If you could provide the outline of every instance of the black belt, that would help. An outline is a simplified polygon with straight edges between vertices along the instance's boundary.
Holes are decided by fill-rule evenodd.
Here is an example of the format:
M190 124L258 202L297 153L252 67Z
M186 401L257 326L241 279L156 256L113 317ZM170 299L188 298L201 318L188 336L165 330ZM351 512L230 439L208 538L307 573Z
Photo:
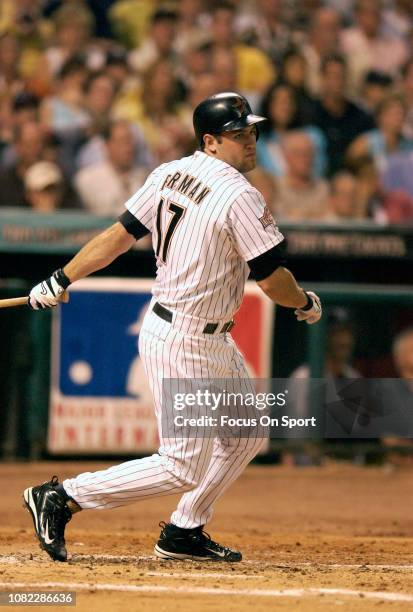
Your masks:
M172 322L173 317L173 313L164 307L160 304L156 302L153 307L153 312L162 319L170 323ZM214 334L219 327L219 323L207 323L204 328L202 333L209 334ZM232 329L234 325L234 321L230 321L225 323L219 333L223 333L228 332Z

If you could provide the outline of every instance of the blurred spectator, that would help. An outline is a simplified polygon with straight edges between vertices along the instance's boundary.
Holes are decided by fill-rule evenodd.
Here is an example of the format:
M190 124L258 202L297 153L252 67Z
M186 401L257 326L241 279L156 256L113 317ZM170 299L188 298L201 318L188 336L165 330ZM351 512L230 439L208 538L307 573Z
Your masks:
M106 142L104 135L107 131L107 127L102 133L98 134L87 140L85 144L80 149L75 159L75 167L78 169L105 161L107 158L107 149ZM149 150L143 134L137 124L130 123L130 126L134 141L134 150L135 154L134 165L143 168L148 173L152 170L155 164L152 156ZM120 120L121 118L116 117L112 120Z
M111 7L109 11L109 20L117 40L128 48L134 48L140 45L144 38L147 34L150 27L150 21L154 11L158 4L157 0L117 0Z
M178 60L174 49L174 45L177 29L177 21L178 17L176 12L167 9L159 8L154 13L151 18L151 29L147 36L137 48L130 52L129 57L129 62L131 67L140 74L145 74L155 62L162 60L168 60L175 64Z
M210 52L210 59L209 61L212 73L216 81L217 87L217 91L237 91L238 87L238 74L237 61L234 49L217 48Z
M19 72L19 61L21 53L20 45L17 39L14 35L8 33L0 34L0 141L7 143L10 139L13 128L13 113L12 104L13 100L17 94L24 90L25 84Z
M370 71L365 75L360 98L361 107L373 116L375 114L379 105L391 92L393 81L391 77L381 72L374 71Z
M288 84L294 89L297 106L297 112L302 125L310 123L313 111L314 99L309 94L307 86L307 67L306 60L303 54L297 50L291 49L285 55L281 66L280 77L280 81Z
M382 440L388 451L388 462L399 465L409 463L411 466L412 460L411 449L413 445L412 437L413 433L411 409L413 402L413 328L411 327L399 333L394 339L392 347L392 355L395 368L401 380L393 380L385 381L385 387L380 388L382 403L390 416L390 425L387 436ZM387 394L387 398L383 398L383 389ZM396 432L392 431L391 426L392 424ZM402 432L405 437L399 437ZM410 452L403 452L410 448ZM391 411L387 411L390 405Z
M1 104L10 102L11 99L25 88L25 84L20 72L19 67L21 52L21 46L16 36L7 32L0 35L0 100Z
M406 62L408 55L408 50L404 41L382 32L382 0L357 0L355 4L355 15L356 25L343 31L341 37L341 45L347 61L349 74L349 83L350 91L357 95L360 91L365 74L370 70L380 71L394 77L402 65Z
M76 195L66 182L62 173L58 166L52 162L44 161L40 161L29 167L24 176L25 198L28 205L34 212L45 213L52 213L57 210L62 209L71 209L78 208L80 203Z
M28 168L36 162L41 160L45 144L46 134L42 126L36 122L31 121L25 123L16 129L15 144L16 159L14 163L0 174L0 206L13 207L19 207L27 205L24 196L24 176Z
M141 99L137 101L136 110L136 121L142 129L145 139L154 158L160 162L178 158L188 152L193 143L192 113L186 106L180 103L178 92L178 84L173 74L172 64L165 60L161 60L154 65L147 72L143 80L142 87Z
M219 91L223 91L218 85L217 79L215 75L209 72L205 72L200 74L193 86L188 93L188 105L193 109L203 100L208 97L219 92Z
M20 44L22 51L19 63L19 69L20 73L24 79L29 79L36 73L38 65L45 47L49 40L52 32L52 27L46 21L42 19L41 10L41 0L3 0L0 4L1 13L0 24L0 32L12 32L17 38Z
M145 170L135 165L135 142L133 132L129 123L124 120L117 120L110 124L105 135L107 151L107 157L104 161L92 164L81 170L76 174L74 181L77 190L86 210L93 214L101 216L116 216L121 213L125 203L144 182L146 177Z
M282 21L281 15L283 6L282 0L257 0L245 10L242 10L235 20L235 29L238 39L244 44L262 49L272 60L276 64L280 64L286 52L291 45L291 31Z
M84 108L84 87L88 74L87 70L83 61L79 58L73 58L63 65L56 83L55 94L44 99L41 106L41 119L44 125L58 134L65 135L77 134L85 130L90 123L90 116Z
M114 118L123 118L135 121L137 116L136 107L136 100L139 98L141 90L141 82L139 77L133 72L128 63L126 51L121 47L111 47L107 52L105 68L103 72L112 79L116 91L116 95L111 108L111 116Z
M382 171L385 167L388 156L393 152L402 151L409 151L413 150L413 140L403 135L403 126L405 122L406 112L406 108L403 100L398 94L391 94L380 102L377 108L376 116L377 128L366 132L357 137L351 144L347 153L349 159L361 157L367 155L374 159L378 169Z
M378 170L374 161L370 156L364 156L353 160L348 165L350 170L354 173L357 178L357 199L359 212L362 217L369 217L380 223L404 223L413 221L413 198L405 191L398 186L394 189L388 191L381 183Z
M406 118L403 130L407 137L413 138L413 59L410 59L406 64L403 69L402 73L401 88L401 93L405 102L407 110Z
M178 0L177 5L178 14L177 27L177 35L175 43L175 49L179 54L183 54L204 42L207 40L208 18L204 5L204 0Z
M310 27L309 40L302 47L302 52L305 58L307 67L307 81L310 93L315 96L319 95L321 91L321 79L320 77L322 64L325 58L339 52L339 38L341 19L337 11L330 8L322 8L315 12L311 21Z
M254 101L254 94L257 96L264 91L275 78L275 69L269 58L264 52L257 48L237 43L234 27L234 21L236 13L235 6L227 2L219 2L211 9L210 41L212 52L219 49L232 50L235 55L236 69L236 89L250 96Z
M274 213L278 221L295 221L320 219L324 217L326 212L328 189L327 184L323 179L313 179L314 146L310 136L304 132L294 131L288 133L283 137L282 146L286 163L286 174L278 178Z
M393 341L392 352L394 364L397 372L399 376L409 382L410 387L413 393L413 328L410 327L404 330L397 335Z
M87 80L84 87L84 106L89 116L88 135L92 136L99 133L107 127L110 117L112 108L116 93L116 86L114 81L110 75L104 71L100 71L91 74Z
M313 123L321 129L327 141L327 155L328 165L327 174L330 176L336 173L342 166L345 153L350 143L360 134L374 127L373 119L364 111L346 97L346 67L345 60L340 56L334 55L325 58L322 65L322 94L320 100L316 102L314 106Z
M75 3L83 5L87 5L88 8L93 14L95 22L95 33L96 37L105 38L110 39L114 37L108 17L108 13L111 7L117 0L69 0L72 4ZM53 16L59 8L68 3L68 0L42 0L42 13L44 17L49 18Z
M180 64L176 73L182 82L183 86L186 90L192 89L196 87L199 79L203 76L204 73L214 71L213 65L214 61L209 50L209 46L205 44L194 43L186 48L186 49L180 56ZM231 59L231 65L233 65L233 61ZM236 78L234 74L234 83Z
M16 156L14 141L15 132L26 122L37 122L39 119L39 99L35 95L25 91L20 92L22 93L17 94L12 102L11 114L7 125L2 126L2 141L3 149L0 160L0 167L5 168L9 167L15 162Z
M355 334L352 325L345 321L341 321L338 316L336 321L332 316L327 335L327 344L324 365L324 376L327 377L352 379L361 377L360 372L350 365L355 343ZM310 369L308 365L301 365L291 373L290 379L301 379L310 377Z
M275 82L266 93L262 101L259 113L269 119L260 128L261 137L257 144L257 157L259 165L267 171L277 177L285 175L286 169L286 164L281 143L284 134L290 130L302 126L298 113L295 91L292 86L282 82ZM317 127L307 126L302 129L309 135L314 145L315 150L313 171L316 176L323 175L326 163L325 156L325 140L323 134Z
M57 76L68 61L82 56L86 67L91 70L97 70L103 68L105 57L103 51L92 39L94 27L94 16L84 2L65 2L65 3L53 13L52 20L55 27L55 37L54 44L47 48L44 54L46 66L42 66L51 80Z
M334 315L329 323L322 378L325 384L323 389L318 383L320 397L318 399L326 410L323 415L324 419L324 433L330 435L329 444L334 443L334 438L346 437L357 422L357 404L350 404L350 410L337 394L336 385L343 389L343 384L347 380L351 386L353 379L361 379L361 374L351 364L355 341L355 333L352 325L345 320L340 312L338 317ZM310 412L310 368L309 364L303 364L294 370L289 377L289 403L294 413L299 417L313 416ZM295 462L308 464L311 460L311 443L308 449L308 442L299 450L295 450ZM329 401L329 393L333 393L334 402ZM355 405L356 411L352 412Z
M357 192L357 180L350 172L341 171L332 177L330 184L330 191L327 202L327 209L323 221L334 223L345 221L360 220L360 212L358 207Z
M402 190L411 197L413 197L413 153L409 152L402 153L395 153L389 156L386 167L382 175L382 181L385 188L390 191L399 189Z
M413 21L412 17L413 5L412 0L394 0L383 13L383 21L384 31L387 35L401 39L407 38L411 31L413 26Z

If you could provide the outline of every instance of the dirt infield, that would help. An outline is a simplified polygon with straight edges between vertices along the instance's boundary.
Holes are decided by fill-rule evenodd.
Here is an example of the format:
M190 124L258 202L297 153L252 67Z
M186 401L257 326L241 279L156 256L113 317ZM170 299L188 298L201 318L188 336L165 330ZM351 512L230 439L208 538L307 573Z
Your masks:
M67 564L53 563L39 548L33 536L31 519L21 506L21 489L50 478L55 472L61 478L101 468L107 464L75 463L41 463L35 464L3 464L0 468L0 590L71 590L77 593L76 610L116 611L126 609L147 612L157 610L184 612L195 610L212 611L224 605L227 612L242 612L253 605L255 612L263 610L292 610L300 612L330 611L338 606L345 610L413 610L413 468L367 468L335 464L314 468L251 466L218 504L208 531L218 540L242 550L245 560L238 564L157 561L152 556L153 545L159 533L158 521L167 520L177 498L168 497L107 511L86 511L75 516L67 528L67 543L71 558Z

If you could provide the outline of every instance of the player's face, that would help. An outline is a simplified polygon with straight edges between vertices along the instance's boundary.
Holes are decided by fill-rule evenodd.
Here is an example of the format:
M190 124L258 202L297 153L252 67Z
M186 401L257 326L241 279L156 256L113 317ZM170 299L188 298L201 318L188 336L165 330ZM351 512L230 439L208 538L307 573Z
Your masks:
M256 167L256 139L257 129L255 125L242 129L223 133L216 143L217 157L234 167L241 172L247 172Z

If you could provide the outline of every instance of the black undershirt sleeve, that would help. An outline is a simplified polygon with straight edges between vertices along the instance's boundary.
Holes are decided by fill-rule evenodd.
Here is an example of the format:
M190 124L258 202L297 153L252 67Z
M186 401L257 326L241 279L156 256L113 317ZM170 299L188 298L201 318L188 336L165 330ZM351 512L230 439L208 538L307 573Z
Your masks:
M128 233L135 237L136 241L148 234L149 230L128 210L127 210L118 217L118 221L122 224Z
M257 281L261 281L271 275L277 268L286 264L285 253L285 246L284 241L271 249L251 260L247 262L251 270L251 277Z

